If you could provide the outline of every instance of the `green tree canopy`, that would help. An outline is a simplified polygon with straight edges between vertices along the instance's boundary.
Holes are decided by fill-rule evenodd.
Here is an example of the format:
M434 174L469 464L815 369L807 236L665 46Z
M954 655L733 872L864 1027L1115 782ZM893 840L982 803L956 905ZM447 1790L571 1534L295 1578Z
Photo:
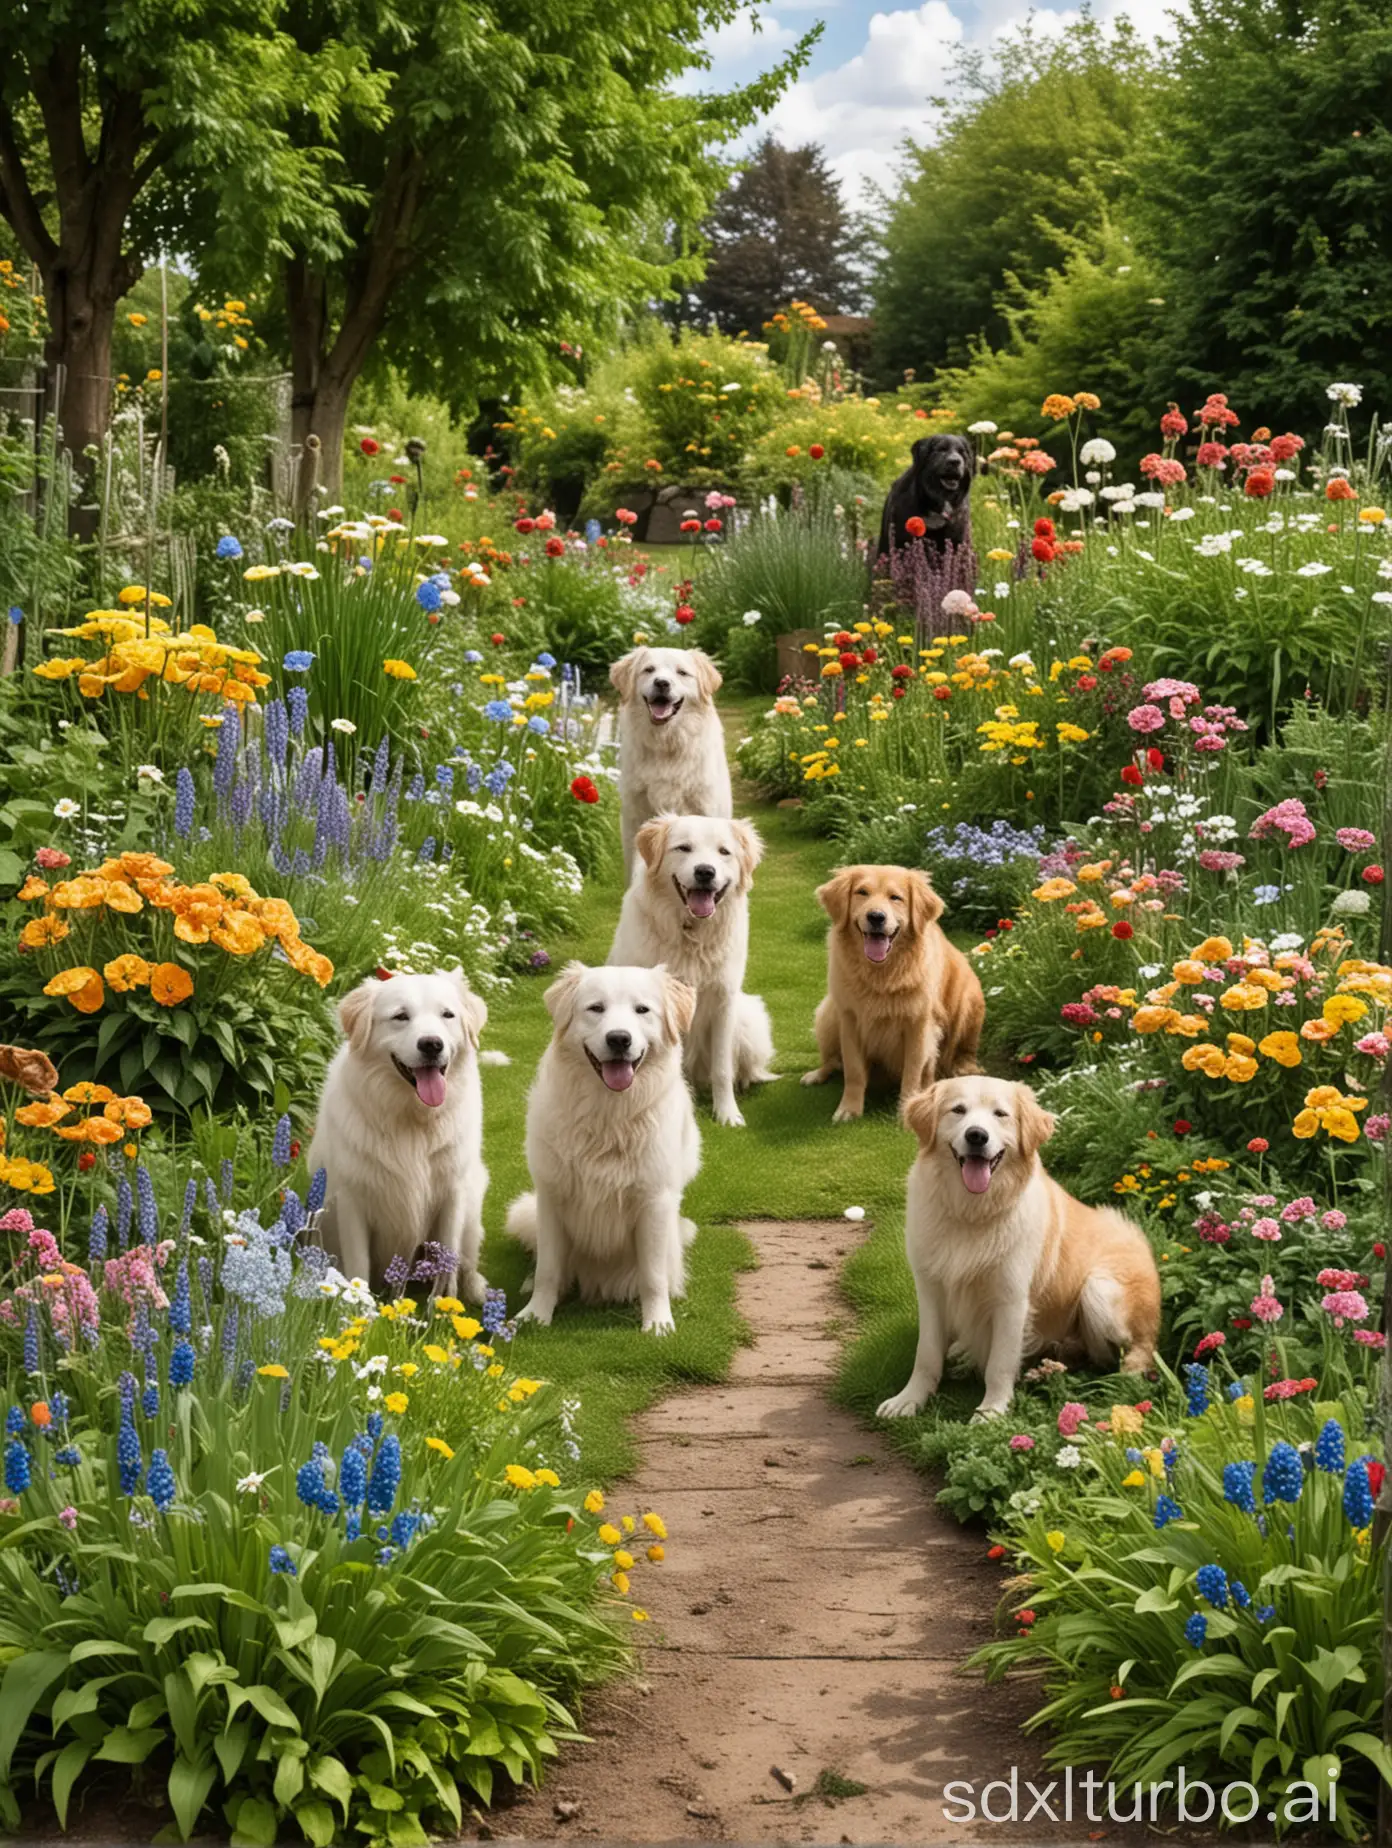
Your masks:
M1125 189L1125 164L1152 90L1152 61L1123 18L1104 28L1087 13L1056 36L1045 37L1029 23L984 52L969 49L958 56L949 97L931 99L943 113L940 134L931 145L910 144L902 187L888 209L873 292L876 327L876 373L887 383L912 366L922 374L966 360L974 336L998 345L1007 335L1006 320L997 300L1008 272L1028 289L1062 260L1071 240L1089 230Z

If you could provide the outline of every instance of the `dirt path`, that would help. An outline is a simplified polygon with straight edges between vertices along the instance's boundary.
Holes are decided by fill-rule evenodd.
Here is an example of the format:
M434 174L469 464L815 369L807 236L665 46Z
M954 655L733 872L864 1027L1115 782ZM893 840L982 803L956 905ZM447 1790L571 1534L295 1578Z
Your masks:
M756 1342L737 1357L729 1382L673 1397L637 1421L643 1466L614 1502L658 1509L671 1529L666 1563L642 1571L642 1598L654 1621L638 1682L597 1695L584 1716L595 1743L571 1751L546 1786L491 1822L498 1838L600 1837L614 1842L730 1841L957 1842L979 1833L942 1815L942 1785L1009 1774L1044 1782L1037 1751L1017 1730L1032 1705L1027 1687L991 1688L954 1671L990 1635L999 1582L979 1532L967 1533L933 1507L929 1488L827 1397L838 1353L836 1275L859 1229L837 1221L748 1223L761 1268L740 1278L740 1304ZM824 1801L813 1789L826 1773L865 1787L863 1794ZM770 1773L775 1766L796 1780L791 1795ZM991 1827L992 1837L1048 1834Z

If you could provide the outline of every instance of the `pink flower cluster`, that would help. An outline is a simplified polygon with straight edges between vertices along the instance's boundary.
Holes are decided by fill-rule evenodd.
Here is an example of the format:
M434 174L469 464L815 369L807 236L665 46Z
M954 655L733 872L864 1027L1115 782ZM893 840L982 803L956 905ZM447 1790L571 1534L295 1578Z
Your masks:
M1195 734L1195 749L1200 752L1215 753L1226 748L1229 732L1245 732L1248 728L1245 721L1238 716L1235 708L1215 704L1205 707L1203 714L1193 716L1189 721L1190 730Z
M1226 1345L1226 1335L1221 1331L1215 1331L1203 1336L1197 1344L1194 1351L1194 1357L1199 1360Z
M1086 1405L1075 1401L1067 1401L1059 1411L1057 1422L1060 1435L1067 1439L1073 1438L1081 1427L1088 1422L1088 1411Z
M1267 811L1254 822L1249 834L1250 839L1264 840L1276 835L1284 835L1287 848L1294 849L1307 844L1316 838L1316 830L1301 799L1287 798Z
M1217 1245L1224 1245L1231 1242L1231 1228L1215 1214L1204 1214L1193 1223L1201 1242Z
M1358 1290L1339 1290L1326 1295L1321 1302L1321 1309L1334 1319L1335 1326L1341 1328L1346 1321L1355 1322L1365 1321L1370 1313L1368 1303Z
M1028 1434L1018 1433L1010 1438L1008 1447L1013 1452L1026 1452L1035 1448L1035 1439Z
M1163 488L1167 488L1182 485L1187 477L1185 465L1177 459L1163 456L1157 452L1143 456L1139 465L1141 473Z
M1385 1060L1392 1049L1392 1044L1384 1032L1374 1031L1363 1036L1355 1045L1355 1050L1363 1055Z
M1060 1017L1066 1024L1082 1028L1095 1026L1101 1017L1087 1001L1078 1001L1063 1004L1060 1009Z
M1376 844L1376 836L1368 830L1351 827L1336 829L1335 838L1339 845L1351 853L1357 853L1372 849Z
M1364 1136L1369 1142L1380 1143L1386 1139L1391 1118L1385 1112L1368 1117L1364 1124Z
M1202 870L1217 873L1232 873L1238 871L1245 863L1245 856L1236 852L1217 849L1203 849L1198 856L1198 864Z
M1262 1277L1259 1293L1251 1300L1250 1313L1256 1320L1266 1323L1274 1323L1282 1318L1284 1311L1282 1304L1276 1299L1274 1281L1270 1273Z
M1357 1291L1366 1286L1369 1280L1367 1276L1359 1272L1334 1268L1325 1268L1318 1273L1316 1281L1320 1287L1328 1291Z
M1251 1235L1256 1239L1268 1242L1280 1242L1282 1235L1279 1224L1275 1220L1268 1217L1263 1217L1254 1221L1250 1227Z

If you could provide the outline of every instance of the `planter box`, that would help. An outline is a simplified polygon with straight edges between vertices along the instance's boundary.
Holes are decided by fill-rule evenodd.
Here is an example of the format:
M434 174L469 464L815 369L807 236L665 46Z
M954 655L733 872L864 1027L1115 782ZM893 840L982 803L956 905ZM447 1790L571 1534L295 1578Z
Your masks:
M803 629L779 635L777 639L777 667L780 680L785 677L804 677L815 680L821 665L803 651L808 643L821 647L824 637L820 630Z

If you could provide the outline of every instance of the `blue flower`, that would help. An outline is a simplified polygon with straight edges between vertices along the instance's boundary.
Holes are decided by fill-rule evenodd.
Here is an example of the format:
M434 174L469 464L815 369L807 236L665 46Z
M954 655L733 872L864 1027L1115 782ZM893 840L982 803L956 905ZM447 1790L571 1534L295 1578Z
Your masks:
M1229 1382L1225 1388L1226 1397L1230 1401L1235 1401L1247 1394L1248 1389L1245 1381L1239 1379Z
M170 1303L168 1317L170 1327L176 1334L187 1335L191 1329L191 1291L187 1258L180 1261L176 1277L175 1288Z
M405 1548L413 1538L420 1524L420 1516L417 1512L403 1510L395 1516L391 1526L391 1539L396 1546Z
M367 1509L372 1514L385 1515L390 1511L395 1500L401 1477L401 1451L399 1439L394 1432L383 1439L373 1466L367 1492Z
M303 686L292 686L286 692L286 703L290 718L291 735L298 738L303 735L308 711L308 692Z
M1258 906L1269 905L1278 901L1281 896L1281 887L1277 885L1261 885L1254 888L1252 894L1253 903Z
M16 1437L5 1447L4 1478L6 1487L12 1496L22 1495L29 1485L31 1474L31 1462L27 1447Z
M283 1168L289 1165L291 1158L292 1127L290 1117L287 1112L279 1118L274 1131L271 1154L272 1165L278 1168Z
M159 1389L157 1384L151 1383L146 1385L142 1395L141 1406L143 1415L148 1419L154 1419L159 1415L160 1401Z
M23 611L21 607L17 605L10 605L8 611L8 617L9 623L13 626L19 626L23 620Z
M179 839L187 839L192 830L196 807L196 787L191 771L185 766L179 766L175 781L174 830Z
M1345 1437L1341 1426L1336 1419L1329 1419L1322 1428L1314 1446L1314 1461L1317 1468L1329 1474L1342 1474L1345 1467Z
M282 665L285 671L298 673L309 671L316 657L313 652L306 650L293 650L286 653Z
M124 1420L118 1438L117 1453L121 1490L126 1497L132 1496L139 1491L143 1474L143 1462L139 1438L132 1423Z
M1234 1579L1231 1583L1230 1588L1233 1603L1237 1608L1245 1610L1251 1605L1251 1598L1244 1584L1239 1580Z
M527 730L535 735L544 736L550 732L550 722L540 715L533 715L527 722Z
M1218 1564L1207 1564L1196 1571L1196 1587L1201 1596L1217 1609L1225 1609L1229 1600L1229 1586L1226 1574Z
M74 1445L67 1445L55 1452L54 1460L57 1464L69 1467L76 1466L81 1463L81 1453L78 1447Z
M243 558L243 550L236 536L226 535L218 540L215 550L215 556L220 560L237 560Z
M141 1237L146 1245L153 1246L158 1242L159 1216L152 1182L148 1169L141 1163L136 1170L137 1221Z
M1259 1624L1264 1624L1270 1621L1276 1614L1274 1605L1266 1604L1255 1608L1254 1613Z
M479 651L471 649L466 652L463 657L464 662L471 665L480 664L483 660L483 656Z
M482 709L483 716L492 721L503 723L510 722L513 716L511 703L506 700L498 699L492 699L486 703Z
M61 1391L55 1391L51 1396L49 1403L53 1418L60 1427L66 1425L70 1411L70 1403L66 1394Z
M1349 1465L1346 1473L1342 1502L1344 1513L1350 1524L1356 1530L1362 1530L1370 1524L1373 1516L1374 1502L1366 1464L1361 1458Z
M1304 1484L1304 1470L1299 1451L1288 1442L1278 1441L1271 1449L1262 1476L1263 1502L1268 1505L1278 1501L1295 1503L1299 1498Z
M420 608L427 613L435 613L441 608L442 600L440 588L431 580L427 579L417 587L415 595Z
M1187 1388L1187 1414L1192 1417L1200 1416L1209 1406L1209 1373L1206 1367L1197 1363L1189 1363L1185 1369Z
M36 1309L31 1305L27 1315L23 1340L23 1363L26 1373L34 1374L40 1372L40 1332Z
M556 658L548 652L540 652L536 658L536 666L549 670L556 666Z
M484 1302L480 1314L480 1319L485 1330L490 1335L496 1335L507 1320L506 1295L502 1289L490 1288L485 1292Z
M350 1513L345 1522L345 1537L350 1543L357 1540L361 1535L361 1519L357 1513Z
M357 1508L362 1504L367 1488L367 1465L362 1450L351 1444L344 1452L338 1475L339 1488L345 1503L349 1508Z
M28 1422L24 1412L19 1406L14 1406L7 1412L5 1427L8 1436L17 1436L25 1430Z
M1255 1514L1255 1501L1253 1486L1256 1466L1253 1460L1241 1460L1227 1463L1223 1470L1223 1491L1225 1500L1247 1514Z
M1161 1530L1172 1521L1184 1518L1181 1505L1172 1497L1167 1494L1161 1494L1156 1501L1153 1524L1156 1530Z
M306 1211L312 1214L322 1209L327 1195L327 1170L321 1167L317 1170L312 1178L306 1199Z
M186 1339L182 1339L174 1345L170 1360L168 1376L170 1386L174 1388L182 1388L191 1384L195 1373L196 1354L192 1343Z
M276 1544L271 1547L268 1561L271 1574L298 1577L297 1568L283 1545Z
M152 1453L147 1480L147 1490L159 1512L166 1512L175 1499L177 1484L166 1450L157 1447Z
M382 1413L374 1412L367 1417L366 1434L371 1444L375 1444L381 1437L385 1422Z
M299 1467L296 1478L296 1492L301 1503L310 1508L317 1508L322 1498L325 1486L322 1465L317 1459L311 1458Z
M1188 1642L1197 1649L1202 1648L1206 1639L1208 1619L1201 1613L1195 1612L1187 1620L1184 1627L1184 1634Z

